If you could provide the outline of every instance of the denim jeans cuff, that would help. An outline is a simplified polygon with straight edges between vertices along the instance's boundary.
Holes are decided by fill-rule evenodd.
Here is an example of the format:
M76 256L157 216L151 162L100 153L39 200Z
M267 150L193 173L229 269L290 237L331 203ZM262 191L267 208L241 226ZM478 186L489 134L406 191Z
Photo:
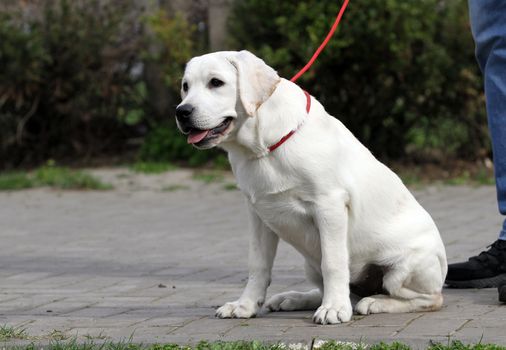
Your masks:
M506 240L506 219L504 223L504 224L499 236L499 239L504 240Z

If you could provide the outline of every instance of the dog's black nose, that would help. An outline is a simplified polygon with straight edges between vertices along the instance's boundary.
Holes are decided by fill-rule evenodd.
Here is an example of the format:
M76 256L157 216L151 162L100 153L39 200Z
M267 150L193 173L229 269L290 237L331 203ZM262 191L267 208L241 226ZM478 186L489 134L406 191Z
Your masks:
M181 121L190 117L194 109L192 105L188 104L184 104L179 106L176 108L176 118Z

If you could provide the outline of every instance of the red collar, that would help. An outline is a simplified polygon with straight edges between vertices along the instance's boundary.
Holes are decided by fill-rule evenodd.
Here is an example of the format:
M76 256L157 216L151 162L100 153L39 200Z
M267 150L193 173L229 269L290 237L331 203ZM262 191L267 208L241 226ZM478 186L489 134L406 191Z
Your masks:
M298 129L294 129L284 136L276 143L268 148L269 152L273 152L275 150L279 147L293 135L297 130ZM311 106L311 97L307 91L303 90L304 93L306 97L306 112L309 114Z

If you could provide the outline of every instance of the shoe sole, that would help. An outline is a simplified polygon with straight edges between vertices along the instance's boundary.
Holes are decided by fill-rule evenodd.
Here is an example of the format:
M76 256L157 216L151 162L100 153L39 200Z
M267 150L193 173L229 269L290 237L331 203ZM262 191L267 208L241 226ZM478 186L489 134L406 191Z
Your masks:
M506 284L506 274L502 274L489 278L462 281L458 281L446 280L445 282L448 287L455 288L496 288L501 285ZM503 297L506 299L506 295ZM506 294L506 290L505 293Z
M505 303L506 303L506 284L504 285L503 285L498 288L499 296L499 301Z

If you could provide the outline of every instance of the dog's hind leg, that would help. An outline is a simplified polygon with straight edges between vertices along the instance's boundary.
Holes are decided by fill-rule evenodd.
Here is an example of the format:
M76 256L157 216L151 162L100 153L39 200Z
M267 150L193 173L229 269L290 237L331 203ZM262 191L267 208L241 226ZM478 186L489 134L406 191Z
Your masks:
M375 313L399 313L425 311L435 311L440 309L443 302L443 298L441 293L436 294L419 294L418 297L410 299L404 299L381 294L363 298L357 303L356 308L357 313L365 315Z
M268 311L284 311L307 310L315 310L321 305L322 299L322 294L321 289L323 286L323 280L320 273L314 269L306 262L305 267L306 276L310 282L317 285L318 288L305 292L291 291L277 294L268 299L264 306Z
M441 292L444 277L439 262L435 256L432 258L425 257L425 261L430 260L434 260L432 264L410 266L423 266L414 271L410 271L400 268L392 268L386 272L383 281L383 287L390 295L381 294L363 298L358 303L355 308L359 314L384 313L396 313L439 310L443 303L443 298ZM399 266L406 266L406 264L399 264Z

